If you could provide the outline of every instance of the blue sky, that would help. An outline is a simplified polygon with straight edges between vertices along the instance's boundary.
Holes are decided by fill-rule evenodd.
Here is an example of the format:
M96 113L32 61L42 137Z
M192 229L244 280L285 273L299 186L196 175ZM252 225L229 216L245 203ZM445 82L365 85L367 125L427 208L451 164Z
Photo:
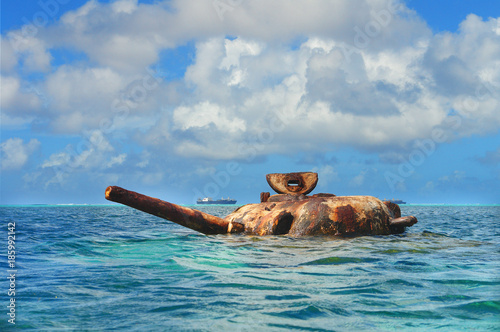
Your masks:
M261 191L270 191L264 174L277 172L314 171L320 173L316 192L328 192L340 195L371 195L383 198L400 198L412 203L500 203L500 4L496 1L400 1L384 0L332 1L312 0L308 2L219 0L136 1L22 0L1 3L1 204L60 203L106 203L103 192L108 185L116 185L177 203L190 205L199 196L238 198L238 203L258 202Z

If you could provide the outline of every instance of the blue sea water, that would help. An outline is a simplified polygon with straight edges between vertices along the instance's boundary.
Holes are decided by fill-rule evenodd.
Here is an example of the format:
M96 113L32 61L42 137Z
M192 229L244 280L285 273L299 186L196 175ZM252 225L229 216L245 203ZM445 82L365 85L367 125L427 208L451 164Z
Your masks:
M500 206L402 206L403 215L416 215L419 222L402 235L372 236L343 239L324 237L293 238L285 236L203 235L164 220L124 206L110 206L26 206L0 207L1 230L0 234L2 278L1 282L0 331L10 330L14 327L8 321L7 243L7 223L15 222L16 270L16 328L40 331L60 330L195 331L290 331L400 331L500 331ZM235 206L207 206L198 208L215 215L226 216Z

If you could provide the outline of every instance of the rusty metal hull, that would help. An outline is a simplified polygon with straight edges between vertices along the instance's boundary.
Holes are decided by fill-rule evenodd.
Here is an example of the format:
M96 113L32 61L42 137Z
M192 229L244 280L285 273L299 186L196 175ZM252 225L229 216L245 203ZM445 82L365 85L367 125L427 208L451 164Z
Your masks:
M342 196L340 197L307 197L299 201L286 200L275 202L270 201L258 204L250 204L241 207L229 215L224 219L230 222L243 224L245 228L245 233L259 235L275 235L286 234L292 236L319 235L351 236L366 235L385 235L403 232L405 227L392 227L392 221L398 216L385 204L377 198L370 196Z

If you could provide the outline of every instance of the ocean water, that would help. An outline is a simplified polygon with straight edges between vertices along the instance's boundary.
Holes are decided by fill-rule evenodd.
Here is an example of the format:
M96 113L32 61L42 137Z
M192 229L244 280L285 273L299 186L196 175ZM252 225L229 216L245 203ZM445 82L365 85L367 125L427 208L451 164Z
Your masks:
M401 206L403 215L415 215L420 221L401 235L371 236L343 239L324 237L293 238L284 236L202 235L167 221L124 206L30 206L0 207L2 260L0 331L12 330L8 314L7 252L8 222L15 222L16 272L15 288L16 328L40 331L60 330L193 331L366 331L430 331L500 331L500 206ZM233 210L234 206L207 206L199 209L223 217Z

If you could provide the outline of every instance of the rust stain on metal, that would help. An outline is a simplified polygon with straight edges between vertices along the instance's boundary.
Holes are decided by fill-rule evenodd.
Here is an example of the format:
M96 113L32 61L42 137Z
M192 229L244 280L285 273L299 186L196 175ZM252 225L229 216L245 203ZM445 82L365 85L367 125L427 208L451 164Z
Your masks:
M335 219L342 226L342 230L339 230L339 233L344 234L354 233L356 231L355 226L363 227L362 226L364 220L356 220L356 213L351 205L348 204L346 205L336 207L334 211ZM356 223L354 222L359 221Z
M395 203L388 201L386 201L382 202L386 205L390 212L392 218L397 218L401 217L401 211L399 205Z

